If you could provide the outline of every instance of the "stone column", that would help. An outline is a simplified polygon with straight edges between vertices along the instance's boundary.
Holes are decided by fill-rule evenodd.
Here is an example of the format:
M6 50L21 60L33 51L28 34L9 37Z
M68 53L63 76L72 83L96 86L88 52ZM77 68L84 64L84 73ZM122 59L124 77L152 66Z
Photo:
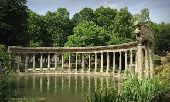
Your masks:
M17 73L20 73L20 60L21 62L20 58L20 54L17 54Z
M26 52L25 57L25 72L29 71L28 70L28 56Z
M127 49L125 52L125 72L127 69Z
M149 44L147 42L145 49L145 75L147 79L149 76L149 70L150 72L149 63Z
M115 71L115 52L113 52L113 74Z
M95 72L97 72L97 53L95 53Z
M138 74L138 78L141 79L143 78L143 54L142 47L142 43L140 40L137 45L137 62Z
M122 62L122 55L120 50L119 52L120 56L119 57L119 73L121 73L121 69L122 65L121 66Z
M89 68L88 72L92 71L91 70L91 56L89 52Z
M43 54L41 52L40 57L40 70L43 71Z
M57 54L56 52L54 56L55 62L55 70L57 70Z
M50 70L50 53L48 53L48 70Z
M153 77L155 73L154 68L154 49L152 44L150 44L149 54L149 58L150 66L149 65L150 69L150 77L152 78Z
M33 71L35 71L35 54L33 54Z
M76 68L76 74L78 70L77 66L78 68L77 61L78 53L76 53L76 66L75 64Z
M134 51L130 50L130 69L132 69L133 59L133 52Z
M82 54L82 68L81 72L84 72L84 66L85 68L84 59L84 54Z
M103 52L101 52L101 67L100 72L103 72Z
M109 70L109 65L110 61L109 58L110 60L109 56L109 52L107 52L107 70L106 71L108 74Z
M71 55L69 51L69 73L71 70Z
M62 71L64 71L64 53L62 53Z

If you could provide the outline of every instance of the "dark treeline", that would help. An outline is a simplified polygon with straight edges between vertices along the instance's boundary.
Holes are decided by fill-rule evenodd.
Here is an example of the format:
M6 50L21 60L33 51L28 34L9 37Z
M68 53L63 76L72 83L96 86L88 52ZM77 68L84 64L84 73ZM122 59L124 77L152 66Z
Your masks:
M0 0L0 44L11 46L34 46L32 47L39 46L89 46L108 45L112 44L112 45L124 43L129 42L135 40L134 30L134 26L133 24L135 20L142 21L140 22L145 22L152 28L155 33L155 53L160 54L167 52L165 51L170 51L170 24L164 23L157 24L151 21L149 17L149 10L146 8L142 9L140 13L133 15L129 12L127 7L123 8L119 10L107 7L100 7L94 10L90 8L84 8L80 11L74 14L72 18L69 18L69 11L65 8L59 8L54 12L49 11L44 15L40 15L28 9L26 5L26 0Z

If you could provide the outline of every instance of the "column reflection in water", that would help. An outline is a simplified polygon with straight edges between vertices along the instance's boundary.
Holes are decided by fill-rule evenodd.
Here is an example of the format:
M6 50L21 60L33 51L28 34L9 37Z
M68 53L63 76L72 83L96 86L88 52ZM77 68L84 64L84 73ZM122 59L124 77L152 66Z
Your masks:
M107 88L109 88L109 77L105 77Z
M77 93L77 75L75 75L75 96Z
M19 88L20 84L20 77L17 77L17 90L19 90L20 86Z
M64 87L64 80L62 76L61 80L62 78L61 82L62 80L61 90L63 95Z
M81 92L83 96L84 92L84 76L81 76L81 83L82 81L81 85L82 83L81 88Z
M50 82L50 76L48 74L47 79L47 92L49 92Z
M55 76L55 94L57 91L57 76Z
M33 91L35 91L35 76L33 74L33 83L32 81L33 85Z
M66 97L71 96L69 97L83 98L87 96L87 95L94 94L94 91L98 91L99 89L103 90L105 86L108 87L112 86L112 82L114 81L114 78L107 77L91 76L83 76L77 75L71 76L73 75L66 76L62 75L62 76L57 75L51 76L53 75L36 75L32 76L25 76L20 79L19 80L19 76L16 80L16 90L19 92L23 91L23 93L29 97L38 97L51 98L55 95L56 98ZM121 85L119 83L117 86L119 85L118 89L120 90L121 89ZM39 82L36 82L37 81ZM30 93L31 92L33 93Z
M70 94L71 86L71 76L69 74L68 83L69 88L69 92Z
M40 78L40 92L42 92L43 79L41 75Z
M89 75L88 77L88 93L90 96L91 88L91 79Z
M101 77L100 80L100 86L101 84L100 89L103 90L103 77Z
M97 77L94 77L94 85L95 89L94 87L95 91L97 91Z
M28 80L28 76L26 76L24 77L25 87L25 92L27 92L27 86L28 82L27 84Z

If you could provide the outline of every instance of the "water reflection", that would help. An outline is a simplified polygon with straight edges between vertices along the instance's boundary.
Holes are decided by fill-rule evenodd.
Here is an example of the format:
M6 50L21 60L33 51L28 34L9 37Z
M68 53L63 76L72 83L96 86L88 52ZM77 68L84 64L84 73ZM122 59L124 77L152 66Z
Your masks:
M118 84L120 80L117 79L112 77L103 77L91 76L67 75L54 75L56 76L50 75L32 75L34 76L29 75L26 75L22 76L16 76L14 80L9 84L11 88L11 90L15 91L21 94L22 94L23 97L30 98L42 98L46 101L51 102L61 102L59 101L66 102L80 102L87 99L85 98L90 94L99 89L103 89L103 87L108 87L113 85L113 83L118 85L120 84Z

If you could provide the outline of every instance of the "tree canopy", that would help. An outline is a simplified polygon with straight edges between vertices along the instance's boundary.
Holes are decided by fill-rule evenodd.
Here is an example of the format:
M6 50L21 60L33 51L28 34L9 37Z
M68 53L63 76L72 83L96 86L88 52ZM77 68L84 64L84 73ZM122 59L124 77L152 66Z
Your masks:
M134 15L130 13L127 7L123 8L119 10L108 7L104 7L102 6L98 8L93 9L86 7L74 14L72 18L69 17L69 11L65 8L59 8L53 12L49 11L44 15L40 15L28 9L26 5L26 0L0 0L0 44L22 46L54 46L91 46L112 45L126 43L135 40L134 30L134 26L133 24L135 20L146 23L148 25L153 29L155 36L155 48L157 55L170 50L169 45L170 32L169 31L170 24L163 23L159 24L152 22L149 16L149 9L145 8L138 13Z
M0 0L0 42L1 44L10 45L26 45L25 41L28 40L28 37L26 33L27 27L27 20L28 16L27 11L26 0Z
M86 46L93 46L106 45L107 36L107 32L104 28L100 27L97 25L92 21L84 21L80 23L73 29L73 31L74 35L70 35L68 38L68 41L65 46L75 46L73 47L81 46L85 47Z

